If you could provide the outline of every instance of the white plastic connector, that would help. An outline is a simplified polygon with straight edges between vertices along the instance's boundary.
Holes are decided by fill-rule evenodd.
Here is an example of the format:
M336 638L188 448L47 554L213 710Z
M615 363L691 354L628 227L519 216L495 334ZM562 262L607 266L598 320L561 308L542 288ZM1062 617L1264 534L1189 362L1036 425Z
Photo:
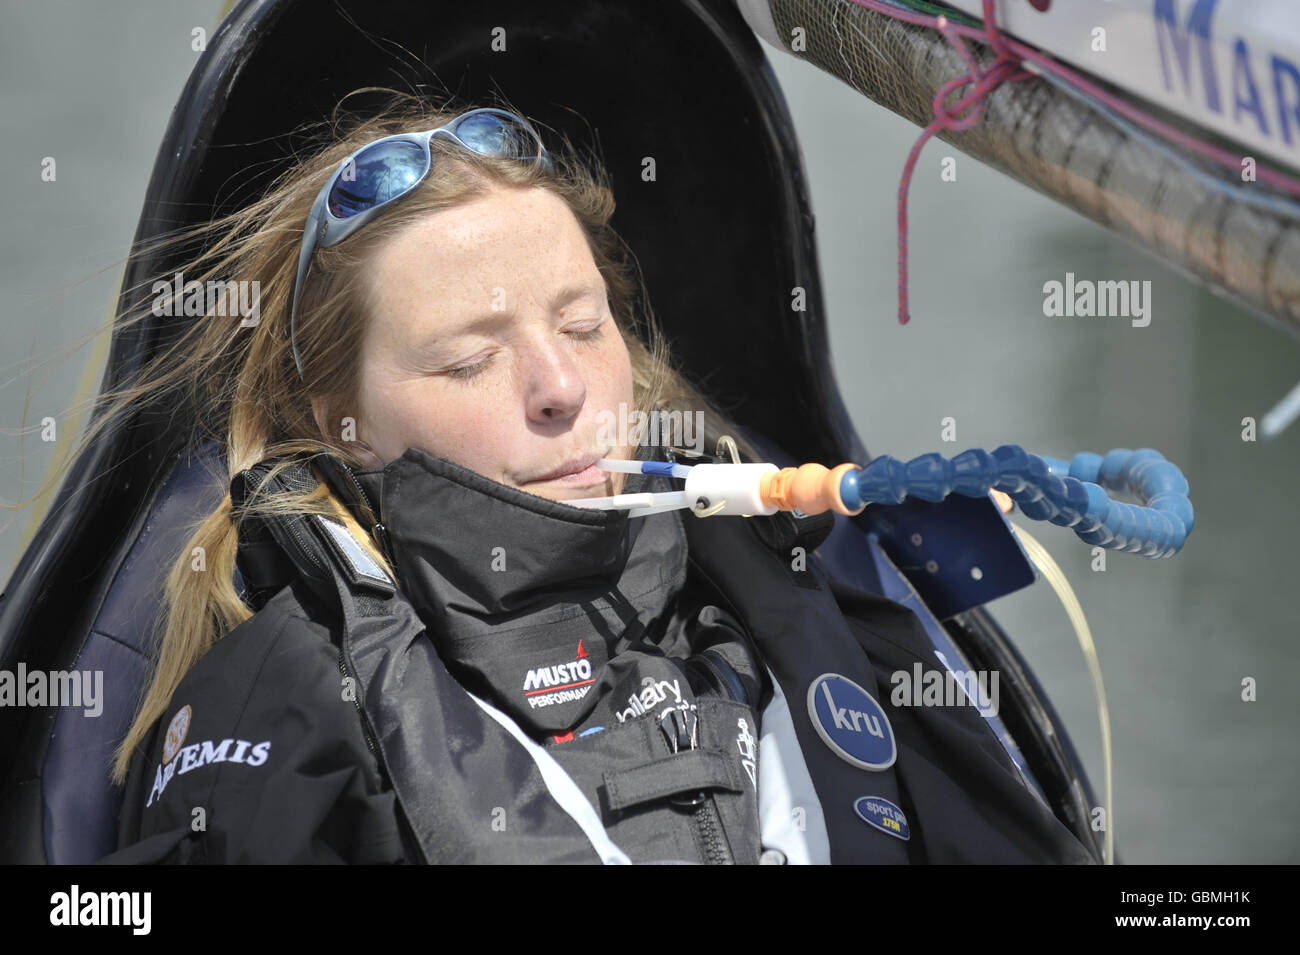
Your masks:
M709 506L716 505L725 499L727 505L717 513L721 515L770 515L776 513L779 508L763 504L759 492L759 481L762 474L776 473L780 470L772 463L743 463L739 464L702 464L694 466L686 478L685 493L692 507L698 506L702 500L707 500Z

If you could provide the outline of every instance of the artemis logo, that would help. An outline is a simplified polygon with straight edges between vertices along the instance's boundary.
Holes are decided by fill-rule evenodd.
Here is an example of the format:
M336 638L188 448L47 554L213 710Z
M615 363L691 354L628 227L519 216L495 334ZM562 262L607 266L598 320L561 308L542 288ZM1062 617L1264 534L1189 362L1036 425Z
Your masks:
M151 893L147 891L95 892L80 892L78 884L73 884L69 892L56 892L51 897L50 924L56 926L89 926L132 925L134 935L148 935L151 929Z
M160 797L174 775L184 774L202 766L220 762L242 763L249 766L260 766L268 760L271 743L270 739L256 744L249 741L226 738L215 744L210 740L190 745L172 753L180 758L166 760L157 766L155 780L145 807L151 806L156 797ZM174 737L169 734L165 752Z
M162 756L164 764L169 763L180 749L188 732L192 716L192 708L188 704L176 713L168 727Z
M589 657L580 638L573 662L530 669L524 677L523 692L532 708L568 702L583 698L595 681Z

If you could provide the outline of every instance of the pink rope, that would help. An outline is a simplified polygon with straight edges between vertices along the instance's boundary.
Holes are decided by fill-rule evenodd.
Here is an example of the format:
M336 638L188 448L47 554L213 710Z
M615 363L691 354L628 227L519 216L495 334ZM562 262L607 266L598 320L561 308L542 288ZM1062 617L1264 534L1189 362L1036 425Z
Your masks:
M1075 86L1126 118L1168 140L1229 168L1238 169L1243 156L1184 132L1148 114L1038 50L1000 32L996 26L994 0L983 0L983 29L920 13L904 10L879 0L848 0L857 5L899 21L940 31L967 65L967 73L946 82L936 93L931 106L935 118L923 131L910 152L903 171L898 194L899 304L899 324L908 323L907 202L912 177L923 146L941 130L964 131L980 120L987 97L1002 83L1019 81L1034 75L1020 66L1027 61ZM1256 178L1300 198L1300 179L1259 164ZM995 59L982 70L963 41L966 37L982 41L996 53ZM963 87L970 87L952 106L946 106L946 98Z
M910 321L908 281L908 200L912 178L923 147L940 130L963 131L972 127L980 120L988 96L1004 82L1014 82L1030 77L1031 73L1019 68L1019 63L996 28L994 0L983 0L986 29L984 37L998 56L982 70L952 22L941 16L934 22L968 67L967 73L947 81L936 92L932 102L933 121L927 125L911 149L903 170L897 198L899 323L905 325ZM952 106L946 105L948 98L963 87L969 87Z

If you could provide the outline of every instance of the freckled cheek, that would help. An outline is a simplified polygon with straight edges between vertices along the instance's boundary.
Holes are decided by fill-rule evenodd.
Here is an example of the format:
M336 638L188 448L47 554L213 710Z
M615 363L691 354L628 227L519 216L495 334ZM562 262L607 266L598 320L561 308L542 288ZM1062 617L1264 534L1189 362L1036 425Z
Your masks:
M602 406L594 410L616 410L619 402L631 402L633 389L629 355L620 338L616 339L598 354L586 371L589 388L589 399Z
M523 418L522 400L508 380L491 379L466 382L425 380L418 383L395 408L399 432L406 442L402 447L416 446L437 457L443 457L498 480L505 464L498 458L517 440Z
M436 454L438 449L432 444L442 430L437 426L446 419L445 400L430 391L428 380L398 380L377 376L366 383L362 405L365 439L389 461L397 457L411 446Z
M454 457L491 415L491 404L467 399L466 395L457 394L455 387L443 387L442 383L423 381L419 386L407 389L403 399L393 405L394 420L409 446L416 446L441 456Z

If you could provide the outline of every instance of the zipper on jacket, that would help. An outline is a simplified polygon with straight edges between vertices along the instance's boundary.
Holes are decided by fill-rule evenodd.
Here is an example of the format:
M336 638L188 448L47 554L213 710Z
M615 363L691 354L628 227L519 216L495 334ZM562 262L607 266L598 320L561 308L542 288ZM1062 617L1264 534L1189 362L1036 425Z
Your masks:
M701 792L702 799L695 809L694 816L704 847L706 861L710 864L727 864L732 861L722 831L720 818L713 799Z
M372 523L371 533L385 558L392 565L394 561L387 529L381 520L378 508L373 505L361 484L348 464L340 459L335 458L334 462L345 476L360 507L364 509L366 519Z
M337 464L347 478L355 497L360 505L366 509L368 519L378 520L378 512L372 505L367 495L350 467L343 460L337 460Z
M721 819L714 800L706 791L699 791L690 796L679 795L671 798L670 802L679 809L690 810L690 817L698 835L705 864L730 864L732 860L722 829Z
M353 693L353 702L361 724L362 733L369 751L375 758L379 773L393 790L395 800L400 810L399 833L403 846L405 860L428 864L429 860L410 824L410 816L404 803L397 791L387 767L375 744L363 709L356 693ZM339 646L339 670L346 677L350 676L359 683L359 679L348 672L343 646Z
M692 822L696 827L705 861L709 864L727 864L733 861L724 837L721 820L714 799L706 792L702 790L688 796L680 794L668 800L673 806L690 811ZM672 754L697 748L698 719L695 714L672 710L660 724L660 728L667 740Z
M364 713L355 688L359 682L358 678L349 673L346 665L343 647L339 646L338 665L343 677L352 679L354 683L352 701L360 719L362 731L368 748L372 754L378 757L378 753L373 742L364 717Z
M291 519L284 522L291 536L300 550L317 569L326 570L325 566L317 557L313 549L309 547L303 534L298 528L297 519Z

